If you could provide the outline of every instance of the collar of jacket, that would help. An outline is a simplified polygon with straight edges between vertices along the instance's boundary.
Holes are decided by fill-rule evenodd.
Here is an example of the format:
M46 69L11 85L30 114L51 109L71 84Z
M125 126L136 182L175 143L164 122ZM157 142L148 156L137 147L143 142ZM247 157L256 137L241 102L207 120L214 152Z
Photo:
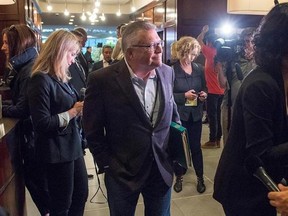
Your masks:
M25 64L30 61L35 59L38 54L36 47L29 47L22 53L16 56L14 56L10 59L9 63L9 67L17 71L21 68L23 64Z

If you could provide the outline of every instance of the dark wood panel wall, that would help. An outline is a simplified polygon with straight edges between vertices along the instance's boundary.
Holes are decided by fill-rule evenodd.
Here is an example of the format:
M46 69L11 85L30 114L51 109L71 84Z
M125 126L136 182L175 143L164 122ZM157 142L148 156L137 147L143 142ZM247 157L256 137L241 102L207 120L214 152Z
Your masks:
M255 27L259 25L260 21L263 16L251 15L236 15L227 13L227 0L177 0L177 38L188 35L196 38L201 31L204 25L209 25L212 29L221 25L224 21L229 20L229 22L234 23L237 27L241 28L248 27Z

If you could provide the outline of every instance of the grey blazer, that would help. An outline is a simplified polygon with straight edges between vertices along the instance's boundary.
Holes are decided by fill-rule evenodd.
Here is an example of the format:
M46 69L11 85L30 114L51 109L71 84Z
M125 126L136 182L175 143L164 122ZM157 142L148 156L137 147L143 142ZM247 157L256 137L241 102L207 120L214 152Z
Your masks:
M179 122L179 117L173 95L173 69L164 64L156 69L157 76L159 80L161 99L158 118L154 127L152 125L144 110L134 89L128 69L124 60L122 60L108 67L91 73L88 78L88 82L84 107L83 120L88 146L94 157L101 173L106 165L110 167L104 171L112 175L116 179L134 190L142 186L149 173L153 158L155 160L162 175L164 180L168 186L172 186L173 176L172 161L170 157L168 146L169 126L171 121Z

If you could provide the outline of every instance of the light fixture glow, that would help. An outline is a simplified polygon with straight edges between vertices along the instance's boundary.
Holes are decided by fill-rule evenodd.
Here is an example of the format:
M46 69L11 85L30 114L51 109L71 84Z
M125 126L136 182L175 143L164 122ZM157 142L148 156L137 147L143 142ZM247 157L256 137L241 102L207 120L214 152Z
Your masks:
M234 33L235 31L235 29L232 24L231 24L227 22L228 23L223 24L221 28L220 29L221 34L220 32L220 34L224 36L228 37Z
M0 5L10 5L15 3L17 1L15 0L1 0L0 3Z
M105 15L104 14L103 12L102 15L98 17L102 20L100 21L105 21L106 19Z
M65 16L69 16L70 13L69 12L67 9L67 0L65 0L65 7L64 14Z
M120 1L118 0L118 11L116 13L117 16L121 16L121 10L120 5Z
M98 13L99 12L99 8L94 8L93 13Z
M64 14L65 16L69 16L69 11L66 9L65 8Z
M50 11L52 11L53 7L49 4L47 6L47 10Z
M136 11L135 5L134 4L134 0L132 0L132 2L131 11L134 12Z
M101 4L99 0L96 0L95 5L96 7L100 7Z
M84 12L83 12L81 16L81 20L84 21L86 21L87 18Z

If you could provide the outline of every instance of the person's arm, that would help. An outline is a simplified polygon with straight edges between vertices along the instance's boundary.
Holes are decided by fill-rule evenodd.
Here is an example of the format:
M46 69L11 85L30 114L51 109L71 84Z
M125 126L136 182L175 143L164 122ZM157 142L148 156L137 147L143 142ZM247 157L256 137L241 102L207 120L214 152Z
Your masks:
M218 81L221 88L226 89L227 85L227 78L223 69L223 64L221 62L217 62L215 66L215 71L217 72L218 76Z
M29 80L29 77L25 77L19 81L19 84L18 88L19 94L16 103L11 105L3 105L2 110L3 115L4 117L21 118L27 118L29 115L29 111L27 97L26 93Z
M112 52L111 58L115 60L115 58L116 60L118 56L121 51L121 40L123 39L119 38L117 41L117 42Z
M84 103L83 114L83 125L87 141L88 148L92 154L95 161L97 165L98 169L97 173L99 174L104 173L109 166L109 162L111 153L109 151L106 139L105 128L105 114L104 101L105 95L103 95L103 88L104 90L103 84L100 80L96 78L97 72L93 71L88 77L88 81L87 86Z
M280 192L270 192L268 193L268 197L270 200L270 204L276 208L279 213L281 213L282 216L287 216L288 214L288 187L281 184L279 184L278 187L280 190Z
M204 42L204 38L205 34L209 31L209 26L207 25L205 25L202 29L201 33L198 35L197 39L201 47L204 45L205 45Z

